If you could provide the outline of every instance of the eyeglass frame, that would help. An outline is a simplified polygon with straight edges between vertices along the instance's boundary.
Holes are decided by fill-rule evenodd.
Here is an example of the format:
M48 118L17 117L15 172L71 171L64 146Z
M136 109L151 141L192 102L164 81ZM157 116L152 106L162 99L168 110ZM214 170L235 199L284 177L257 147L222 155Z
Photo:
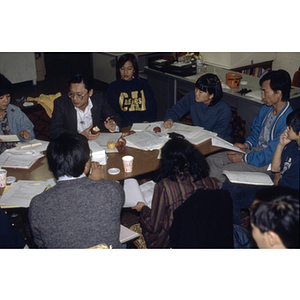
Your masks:
M75 97L76 94L77 97L78 98L81 100L83 100L83 99L89 92L89 90L86 94L82 95L79 96L77 93L77 96L76 93L68 92L68 94L67 94L70 99L73 99ZM72 94L72 96L69 95Z

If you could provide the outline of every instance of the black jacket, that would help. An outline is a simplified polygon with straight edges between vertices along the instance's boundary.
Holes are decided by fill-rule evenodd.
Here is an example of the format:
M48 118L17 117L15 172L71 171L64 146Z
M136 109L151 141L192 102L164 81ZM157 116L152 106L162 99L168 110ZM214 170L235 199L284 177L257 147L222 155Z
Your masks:
M52 140L59 136L62 133L66 131L77 132L77 114L71 99L66 94L54 100L54 108L51 120L49 124L49 136L50 140ZM94 91L91 99L93 106L91 111L94 126L98 126L100 129L103 128L103 123L107 117L112 117L117 124L121 129L121 121L120 117L109 105L102 92Z

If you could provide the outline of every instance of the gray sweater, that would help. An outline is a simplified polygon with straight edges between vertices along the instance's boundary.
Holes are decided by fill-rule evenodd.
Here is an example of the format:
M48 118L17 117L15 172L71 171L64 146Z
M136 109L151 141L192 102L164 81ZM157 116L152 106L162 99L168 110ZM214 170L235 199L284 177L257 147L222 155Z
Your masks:
M34 241L39 248L86 248L94 246L101 243L105 243L114 247L112 248L120 248L119 236L120 230L120 215L125 197L123 189L119 183L105 180L97 181L85 177L76 179L64 181L58 181L56 185L50 189L34 197L31 202L29 209L29 220L33 235Z

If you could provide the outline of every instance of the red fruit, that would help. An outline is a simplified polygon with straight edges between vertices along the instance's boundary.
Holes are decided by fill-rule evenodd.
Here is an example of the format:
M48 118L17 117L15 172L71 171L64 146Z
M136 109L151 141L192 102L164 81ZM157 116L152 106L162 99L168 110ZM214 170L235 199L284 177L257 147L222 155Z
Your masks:
M117 140L123 143L124 144L126 144L126 140L122 137L121 137Z
M117 148L119 153L123 153L122 154L126 152L127 150L127 146L126 148L125 144L121 143Z
M152 130L155 132L161 132L161 128L157 126L158 127L156 127Z
M100 129L99 130L98 126L94 126L91 130L92 135L93 134L95 134L99 133Z
M115 146L117 148L122 145L125 145L122 141L118 140Z

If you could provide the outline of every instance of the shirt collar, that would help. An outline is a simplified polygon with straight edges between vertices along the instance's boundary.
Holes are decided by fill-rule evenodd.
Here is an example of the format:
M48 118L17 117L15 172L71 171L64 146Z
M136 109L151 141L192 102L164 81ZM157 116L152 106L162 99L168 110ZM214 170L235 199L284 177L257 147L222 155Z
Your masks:
M62 181L71 180L82 178L87 176L83 173L84 174L79 175L81 176L76 177L64 175L65 176L60 176L58 179L58 181Z

